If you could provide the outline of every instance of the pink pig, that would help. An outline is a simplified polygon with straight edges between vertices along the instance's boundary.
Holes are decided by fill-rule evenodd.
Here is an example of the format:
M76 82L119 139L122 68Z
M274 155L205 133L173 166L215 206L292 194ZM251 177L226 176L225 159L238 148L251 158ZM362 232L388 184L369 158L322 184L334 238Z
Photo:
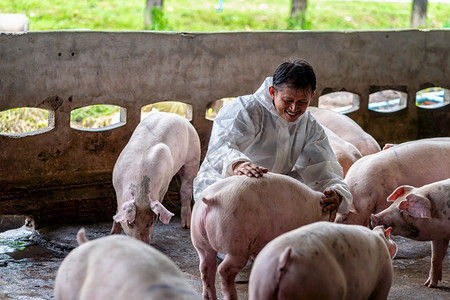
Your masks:
M416 188L405 185L399 187L388 197L388 201L395 201L390 207L379 213L371 216L371 222L373 226L383 225L392 227L392 234L420 241L432 241L432 250L431 267L428 278L424 285L431 287L435 287L442 278L442 263L447 251L450 238L450 178Z
M326 127L338 135L342 139L354 145L360 152L364 156L379 152L381 149L378 143L371 135L366 132L354 121L348 116L326 109L310 106L308 109L319 123L325 127Z
M316 222L288 232L279 236L266 245L256 258L253 264L249 281L249 300L290 299L383 299L387 298L391 286L393 271L391 258L396 254L397 246L389 237L390 229L384 230L382 226L378 226L372 231L365 227L357 225L346 225L327 222Z
M215 284L215 278L217 267L216 256L218 252L225 254L225 259L220 264L218 270L221 280L222 291L225 299L236 299L237 295L234 281L237 274L246 264L250 257L255 257L264 246L274 238L281 234L304 225L317 221L329 219L330 214L322 212L321 200L325 198L322 193L314 191L305 185L288 176L272 173L268 173L260 178L252 178L245 176L236 176L228 177L217 182L205 189L202 195L202 200L196 201L192 212L191 235L192 242L199 255L199 264L203 285L203 298L208 299L217 299Z
M200 297L188 282L179 268L166 256L149 245L124 235L116 235L103 237L90 241L86 240L84 228L77 233L77 239L80 246L71 251L64 259L57 272L54 289L55 300L76 299L83 300L100 299L117 300L130 299L179 300L183 299L187 300L200 299Z
M353 198L353 207L348 214L338 214L336 221L348 224L354 224L368 226L370 221L370 214L382 211L390 205L386 200L392 191L400 185L406 185L421 186L433 182L445 179L450 177L450 138L431 138L403 143L377 153L363 157L354 163L347 173L344 180L348 185Z
M200 159L200 144L197 132L187 119L176 114L160 112L152 112L136 128L128 143L121 153L115 165L113 173L113 184L116 192L118 207L110 234L121 234L121 227L126 234L148 243L151 241L154 225L159 217L162 222L167 224L173 215L161 204L173 177L178 172L181 182L180 192L181 206L181 218L182 226L189 228L191 215L191 204L193 180L197 173Z
M343 169L344 177L348 171L351 166L355 162L362 157L361 152L352 144L346 141L341 138L331 130L323 126L323 128L328 138L331 147L339 163Z

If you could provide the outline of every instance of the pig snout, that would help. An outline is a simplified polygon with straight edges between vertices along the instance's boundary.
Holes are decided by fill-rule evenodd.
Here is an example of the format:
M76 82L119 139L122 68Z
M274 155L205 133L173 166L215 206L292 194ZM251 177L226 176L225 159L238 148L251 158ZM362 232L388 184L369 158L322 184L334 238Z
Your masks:
M376 215L372 214L370 216L370 220L371 228L374 228L380 225L379 222L378 217Z
M378 226L383 226L385 230L386 229L389 227L393 227L392 226L391 222L387 219L389 218L385 216L384 217L379 214L371 214L370 217L370 225L371 229L372 229Z
M336 217L334 221L336 223L345 223L346 219L347 221L348 215L349 214L343 213L337 213Z

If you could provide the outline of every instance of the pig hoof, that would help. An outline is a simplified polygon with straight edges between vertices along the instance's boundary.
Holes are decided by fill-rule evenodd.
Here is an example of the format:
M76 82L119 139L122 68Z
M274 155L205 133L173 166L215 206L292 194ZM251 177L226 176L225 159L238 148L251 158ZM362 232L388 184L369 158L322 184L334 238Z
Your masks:
M182 223L182 227L185 228L189 229L190 227L190 222L185 221L183 222Z
M423 284L426 286L430 288L438 287L437 286L437 282L435 282L430 278Z

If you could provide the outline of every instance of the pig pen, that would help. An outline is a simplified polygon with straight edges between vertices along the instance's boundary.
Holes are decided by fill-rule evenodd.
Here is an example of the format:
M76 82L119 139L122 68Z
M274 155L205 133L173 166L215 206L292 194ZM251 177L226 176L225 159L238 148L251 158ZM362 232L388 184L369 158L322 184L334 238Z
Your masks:
M0 254L0 299L20 299L24 300L53 299L53 286L57 270L62 260L76 245L76 233L80 227L85 227L88 239L95 239L109 234L111 222L88 225L76 225L42 228L34 235L30 244L23 249L13 252ZM399 250L396 257L393 261L394 271L393 282L388 299L450 299L450 255L448 252L443 267L443 279L436 288L430 288L423 286L429 272L431 249L430 242L419 242L400 237L392 237L397 243ZM182 229L180 217L176 215L167 226L159 222L155 225L154 237L151 244L157 249L171 258L182 271L187 279L201 296L202 285L198 268L198 259L197 254L191 242L189 229ZM251 269L251 263L248 263L236 279L239 299L248 299L248 280ZM222 299L219 281L216 276L216 285L219 299Z

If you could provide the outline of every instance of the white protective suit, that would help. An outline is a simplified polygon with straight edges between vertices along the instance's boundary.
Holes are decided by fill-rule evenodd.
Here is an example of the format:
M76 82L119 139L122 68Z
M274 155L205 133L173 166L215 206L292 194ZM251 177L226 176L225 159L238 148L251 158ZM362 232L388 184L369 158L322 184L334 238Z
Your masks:
M300 180L313 189L322 192L327 188L332 189L339 193L343 198L338 212L347 213L352 202L352 197L348 187L342 178L343 174L342 168L337 161L324 131L320 124L315 120L308 110L294 122L289 122L282 118L275 108L268 89L272 84L272 77L268 77L261 86L254 94L238 97L228 104L221 108L214 122L206 156L194 181L194 201L198 200L202 191L211 184L233 173L231 167L237 161L247 161L266 168L271 172L285 174Z

